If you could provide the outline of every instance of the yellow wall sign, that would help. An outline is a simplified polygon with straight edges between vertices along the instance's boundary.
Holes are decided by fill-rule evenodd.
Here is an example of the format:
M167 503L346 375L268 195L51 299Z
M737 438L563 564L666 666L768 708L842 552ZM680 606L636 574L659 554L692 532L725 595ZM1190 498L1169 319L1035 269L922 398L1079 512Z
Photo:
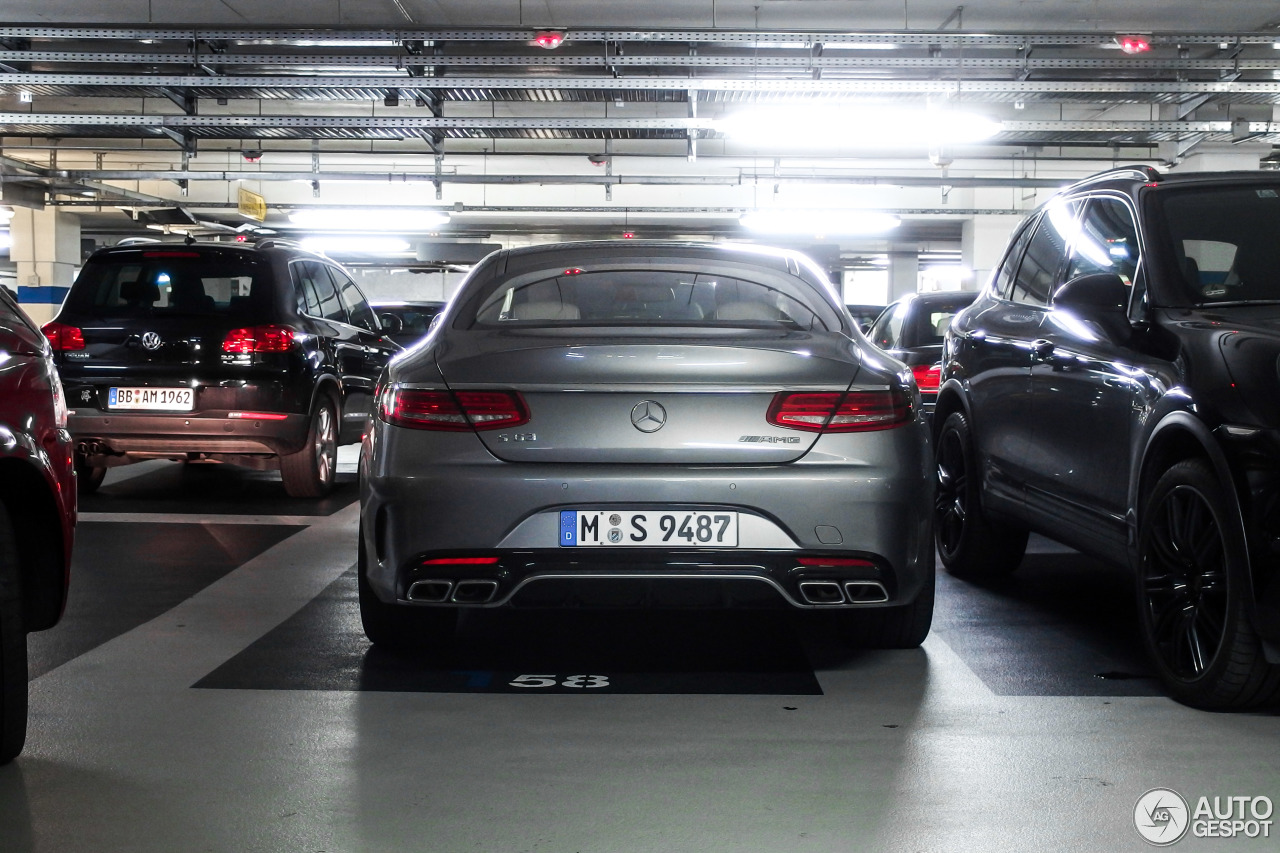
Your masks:
M265 220L267 209L264 197L243 188L238 188L238 212L242 215L260 222Z

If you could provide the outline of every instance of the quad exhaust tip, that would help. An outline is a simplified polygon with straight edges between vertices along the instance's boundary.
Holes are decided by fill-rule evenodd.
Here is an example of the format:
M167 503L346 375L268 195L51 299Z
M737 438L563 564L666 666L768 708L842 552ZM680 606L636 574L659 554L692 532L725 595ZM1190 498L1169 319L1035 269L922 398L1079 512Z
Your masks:
M844 592L849 602L858 604L869 603L881 603L889 601L889 596L884 586L878 581L847 581L844 585Z
M839 584L834 581L800 581L799 588L802 596L807 603L813 605L831 605L844 603L844 595Z

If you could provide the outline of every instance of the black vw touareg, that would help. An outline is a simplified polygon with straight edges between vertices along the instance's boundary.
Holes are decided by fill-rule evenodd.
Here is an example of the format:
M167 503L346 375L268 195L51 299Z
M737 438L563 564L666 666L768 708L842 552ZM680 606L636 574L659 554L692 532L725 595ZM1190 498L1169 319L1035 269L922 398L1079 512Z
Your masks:
M348 273L328 259L279 242L267 241L255 245L227 243L151 243L99 250L86 262L58 315L43 328L55 351L69 406L81 489L96 489L109 466L156 458L223 461L260 469L279 468L287 493L301 498L326 495L334 483L337 444L359 441L370 408L378 373L399 347L385 337L376 316Z
M956 316L946 337L942 385L934 415L938 481L935 540L947 569L964 577L1010 572L1021 561L1029 529L1134 571L1142 636L1156 672L1176 699L1209 709L1273 704L1280 695L1280 175L1262 172L1164 175L1144 166L1106 173L1068 188L1031 215L1015 233L1002 263L974 303Z

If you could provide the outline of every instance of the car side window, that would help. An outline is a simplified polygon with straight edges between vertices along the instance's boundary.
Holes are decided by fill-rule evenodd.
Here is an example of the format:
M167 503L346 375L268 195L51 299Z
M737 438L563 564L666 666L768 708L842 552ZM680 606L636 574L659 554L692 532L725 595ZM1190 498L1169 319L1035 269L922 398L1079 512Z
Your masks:
M291 268L301 292L301 297L306 307L306 313L314 316L346 323L348 319L332 282L323 265L312 261L300 261L294 263Z
M1128 285L1132 286L1139 262L1139 251L1136 225L1128 207L1119 198L1099 197L1089 200L1080 222L1080 227L1073 240L1071 259L1066 276L1066 281L1084 275L1100 273L1113 273L1120 276Z
M1011 298L1012 288L1022 255L1034 231L1035 219L1031 218L1024 224L1011 244L996 274L994 288L998 296L1007 299Z
M869 333L868 336L875 346L884 349L892 348L899 338L907 312L908 305L905 301L896 304L882 313Z
M1034 305L1048 305L1051 293L1058 282L1058 274L1062 270L1071 236L1076 228L1075 215L1078 208L1078 201L1060 201L1049 206L1041 217L1021 262L1012 289L1011 297L1014 301Z
M339 270L330 267L326 267L338 287L340 297L349 314L351 324L374 332L381 332L374 312L354 281Z

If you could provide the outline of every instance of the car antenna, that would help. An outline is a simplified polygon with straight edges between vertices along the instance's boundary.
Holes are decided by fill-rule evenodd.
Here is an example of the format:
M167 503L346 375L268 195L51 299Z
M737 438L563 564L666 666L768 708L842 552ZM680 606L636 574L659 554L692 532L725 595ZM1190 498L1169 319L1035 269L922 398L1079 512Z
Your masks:
M196 242L196 238L189 232L185 236L184 241L185 245L190 245Z

